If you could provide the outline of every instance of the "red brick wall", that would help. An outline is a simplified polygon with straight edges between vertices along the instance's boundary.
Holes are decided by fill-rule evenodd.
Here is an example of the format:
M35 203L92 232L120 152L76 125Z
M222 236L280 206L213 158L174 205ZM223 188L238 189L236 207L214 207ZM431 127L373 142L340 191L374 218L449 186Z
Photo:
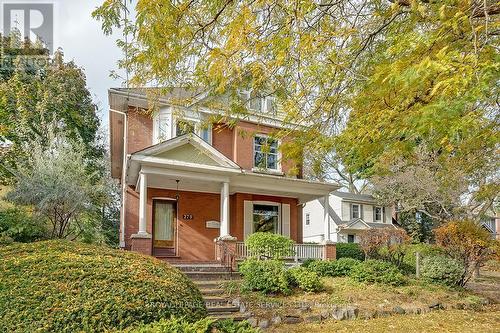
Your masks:
M133 153L137 151L141 150L152 145L153 131L153 120L151 116L144 111L142 111L139 109L130 107L128 113L127 121L128 135L127 153Z
M214 245L213 240L219 236L219 229L212 229L206 228L206 221L212 220L220 221L220 194L180 191L180 196L177 207L178 225L178 255L180 260L206 261L215 260ZM243 240L243 217L244 211L243 204L244 200L259 201L269 201L290 204L290 237L297 242L301 243L302 226L299 221L297 199L239 193L230 196L230 233L239 240ZM125 235L126 249L131 249L131 235L137 233L138 225L139 195L130 187L127 196L127 211L125 217ZM176 190L153 189L149 187L148 192L147 217L147 232L152 234L152 203L154 197L166 197L175 198ZM193 220L183 220L183 214L193 214Z
M223 124L214 124L212 132L212 146L223 154L230 159L233 160L233 131L234 130Z

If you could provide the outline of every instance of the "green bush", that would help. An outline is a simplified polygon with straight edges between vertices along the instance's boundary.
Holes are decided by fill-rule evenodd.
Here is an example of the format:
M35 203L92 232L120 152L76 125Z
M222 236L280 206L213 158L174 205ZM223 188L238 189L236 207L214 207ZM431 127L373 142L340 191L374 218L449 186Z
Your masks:
M24 243L37 241L45 238L47 232L45 224L38 220L32 217L26 212L18 208L12 208L0 212L0 235L12 238L16 242L22 242Z
M294 243L291 239L281 235L267 232L258 232L250 235L245 241L247 247L251 256L261 258L261 257L277 259L294 255L292 247Z
M319 275L315 272L308 269L304 267L295 267L288 270L288 274L289 274L292 285L296 286L301 289L305 291L312 292L316 292L323 289L323 284L321 280Z
M289 294L290 291L287 274L284 262L277 260L259 260L255 258L249 258L239 265L239 270L243 276L244 283L243 286L247 289L257 291L261 291L265 293L278 293Z
M349 258L356 259L361 261L365 259L365 256L362 250L359 245L360 244L354 243L337 243L336 246L336 257L337 259L344 258Z
M348 258L342 258L337 260L331 261L317 261L310 264L309 269L315 272L321 276L337 277L340 276L349 276L352 268L360 263L360 261L356 259Z
M216 319L210 318L205 318L194 323L187 321L184 319L173 318L169 320L162 319L157 322L147 324L143 324L138 326L121 331L124 333L171 333L175 332L184 333L257 333L258 329L253 329L247 321L240 322L236 322L229 320L216 321Z
M411 244L406 247L405 256L403 262L404 265L407 270L412 273L415 273L416 267L416 257L415 252L419 252L422 258L429 256L443 255L444 253L443 249L435 245L423 243L416 244Z
M440 256L430 256L424 257L422 261L421 272L421 277L425 280L435 283L442 284L450 286L455 286L459 284L465 271L463 264L458 261L454 259L439 255Z
M350 275L352 278L360 282L376 283L380 283L385 284L396 286L397 285L401 285L405 283L405 278L398 268L394 265L388 262L383 261L379 260L368 260L355 265L352 269Z
M183 274L162 261L130 252L110 249L105 247L65 241L45 241L25 244L18 243L0 248L0 332L101 332L113 329L123 329L134 324L148 323L173 316L199 319L207 314L201 294L194 284Z
M315 262L319 261L318 259L314 259L308 258L309 259L305 259L302 263L301 266L305 268L309 268L311 264L315 263Z

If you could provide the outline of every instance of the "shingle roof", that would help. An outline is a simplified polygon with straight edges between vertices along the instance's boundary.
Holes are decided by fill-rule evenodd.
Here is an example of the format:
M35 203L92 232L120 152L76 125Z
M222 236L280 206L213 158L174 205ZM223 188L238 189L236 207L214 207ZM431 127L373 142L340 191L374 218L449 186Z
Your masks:
M376 199L371 195L361 194L357 194L346 192L336 191L332 193L332 194L343 199L346 199L356 201L358 200L363 201L369 201L376 202Z

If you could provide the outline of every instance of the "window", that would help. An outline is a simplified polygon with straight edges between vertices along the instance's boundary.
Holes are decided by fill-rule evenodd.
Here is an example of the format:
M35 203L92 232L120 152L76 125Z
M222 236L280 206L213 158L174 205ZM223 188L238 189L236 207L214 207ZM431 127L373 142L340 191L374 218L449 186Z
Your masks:
M381 222L382 220L382 207L375 207L374 210L374 220L377 222Z
M265 232L278 233L279 217L279 206L275 205L253 204L253 232Z
M243 90L239 92L240 99L247 105L248 109L262 113L272 115L276 115L277 108L276 105L276 99L271 96L263 96L248 90Z
M172 137L171 120L172 115L169 109L160 109L158 113L154 118L153 137L153 145L167 140Z
M254 141L254 167L262 169L274 170L278 170L278 141L274 139L269 138L265 136L255 136Z
M195 129L195 126L193 122L185 120L178 120L176 124L176 136L180 136L189 133L194 133Z
M348 237L348 243L354 243L355 241L355 235L353 235L349 234Z
M352 204L351 207L351 219L360 218L360 206L357 204Z
M200 129L200 137L206 142L211 144L211 127L205 127Z
M306 225L310 225L310 213L306 213L305 218L305 223Z

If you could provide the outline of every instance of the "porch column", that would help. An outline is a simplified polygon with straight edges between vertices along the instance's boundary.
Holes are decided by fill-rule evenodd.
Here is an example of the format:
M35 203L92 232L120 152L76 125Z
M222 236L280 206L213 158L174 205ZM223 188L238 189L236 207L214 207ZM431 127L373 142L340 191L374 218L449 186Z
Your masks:
M323 218L324 224L324 234L325 234L324 238L324 242L327 243L331 242L331 236L329 218L329 206L330 208L329 201L329 192L324 198L324 214Z
M220 204L221 204L220 209L220 238L226 237L230 235L229 224L229 182L224 182L221 189Z
M140 175L140 189L139 212L139 224L138 235L148 235L147 230L146 232L147 218L147 176L146 174L141 172Z

